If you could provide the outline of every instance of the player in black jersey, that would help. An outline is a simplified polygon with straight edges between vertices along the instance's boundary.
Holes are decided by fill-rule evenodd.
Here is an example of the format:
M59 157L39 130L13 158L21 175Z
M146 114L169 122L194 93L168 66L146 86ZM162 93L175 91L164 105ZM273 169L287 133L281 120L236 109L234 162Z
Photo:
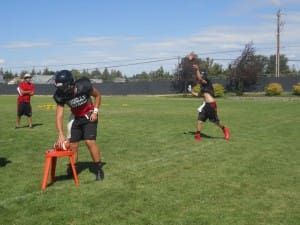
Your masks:
M63 129L64 107L65 104L69 106L74 117L74 120L71 126L70 147L75 152L73 161L78 162L78 146L80 140L84 140L90 152L95 166L96 180L104 180L104 175L103 166L105 163L101 161L100 150L96 142L98 118L98 109L101 103L101 95L99 91L93 87L89 79L87 78L82 78L75 81L71 72L67 70L63 70L56 73L54 83L56 90L53 96L54 99L57 104L56 111L56 125L58 133L58 138L57 143L61 148L66 139ZM92 101L91 97L93 96L94 102Z
M195 137L196 142L201 140L201 134L200 132L202 128L202 123L206 121L208 119L216 125L221 128L224 134L224 138L229 141L230 137L229 129L222 124L221 124L217 114L217 104L215 99L213 86L211 81L209 80L205 71L200 72L199 67L195 62L192 66L192 67L195 71L198 82L199 80L200 86L200 93L194 92L190 90L193 95L196 96L203 96L204 101L203 103L198 109L199 115L198 113L197 128L197 129ZM187 56L190 61L194 61L197 56L193 53L192 53Z

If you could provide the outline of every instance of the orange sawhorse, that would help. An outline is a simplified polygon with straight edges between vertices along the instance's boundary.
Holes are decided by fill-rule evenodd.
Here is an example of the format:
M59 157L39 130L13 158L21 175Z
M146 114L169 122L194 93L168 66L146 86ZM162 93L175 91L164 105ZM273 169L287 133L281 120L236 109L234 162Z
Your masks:
M51 182L52 184L55 180L55 175L57 158L60 157L69 157L70 164L72 169L74 181L77 186L79 183L78 177L77 174L75 167L75 164L73 158L74 151L70 150L65 151L53 149L48 149L45 154L46 158L45 164L44 171L43 179L41 187L42 190L45 190L47 186L48 177L50 169L51 167Z

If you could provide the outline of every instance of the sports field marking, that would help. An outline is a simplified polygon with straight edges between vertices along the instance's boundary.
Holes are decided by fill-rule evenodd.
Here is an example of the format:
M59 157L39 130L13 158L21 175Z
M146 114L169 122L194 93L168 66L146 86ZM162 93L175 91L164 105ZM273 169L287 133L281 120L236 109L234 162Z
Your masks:
M42 105L38 105L38 108L49 110L50 109L55 109L56 107L56 105L54 104L44 104Z

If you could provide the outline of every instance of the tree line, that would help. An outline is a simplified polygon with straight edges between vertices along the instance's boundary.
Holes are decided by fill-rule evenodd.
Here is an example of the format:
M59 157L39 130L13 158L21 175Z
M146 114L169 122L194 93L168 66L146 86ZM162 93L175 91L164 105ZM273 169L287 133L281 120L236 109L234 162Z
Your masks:
M232 80L238 85L249 85L255 83L257 75L274 76L276 64L276 56L274 55L267 56L255 54L255 49L252 42L246 44L242 54L225 68L220 64L216 63L213 58L197 58L197 62L199 66L207 71L209 75L218 78L224 78ZM180 62L172 73L164 70L163 66L161 66L156 70L148 72L143 71L140 73L135 74L129 77L118 70L109 70L106 67L102 72L98 69L88 70L89 69L80 70L72 69L72 73L76 79L83 76L93 79L101 79L104 81L112 81L118 78L123 78L127 81L150 80L148 81L165 79L172 80L172 79L179 80L186 80L193 79L185 73L186 59L184 56ZM34 68L30 71L24 70L18 73L14 73L10 71L5 71L0 67L0 74L2 74L4 80L8 81L15 77L23 77L25 73L29 73L33 75L54 75L56 71L50 70L47 67L43 70L36 71ZM288 59L283 53L280 57L280 72L281 76L300 75L300 71L297 71L294 67L290 68L288 64Z

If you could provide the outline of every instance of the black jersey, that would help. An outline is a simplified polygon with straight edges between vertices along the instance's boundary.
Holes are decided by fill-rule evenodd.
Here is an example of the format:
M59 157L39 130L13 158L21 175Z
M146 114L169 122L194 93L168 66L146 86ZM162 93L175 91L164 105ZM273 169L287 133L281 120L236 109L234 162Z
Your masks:
M73 93L65 93L59 89L56 90L53 96L54 99L57 104L60 105L64 106L66 104L70 107L73 114L77 117L85 116L90 111L94 108L91 101L91 95L93 87L89 79L84 77L75 81Z
M206 84L202 84L204 83L200 82L201 90L200 94L201 93L202 96L204 93L209 93L212 97L216 97L214 95L214 91L212 83L207 77L208 76L203 76L202 79L206 81Z

